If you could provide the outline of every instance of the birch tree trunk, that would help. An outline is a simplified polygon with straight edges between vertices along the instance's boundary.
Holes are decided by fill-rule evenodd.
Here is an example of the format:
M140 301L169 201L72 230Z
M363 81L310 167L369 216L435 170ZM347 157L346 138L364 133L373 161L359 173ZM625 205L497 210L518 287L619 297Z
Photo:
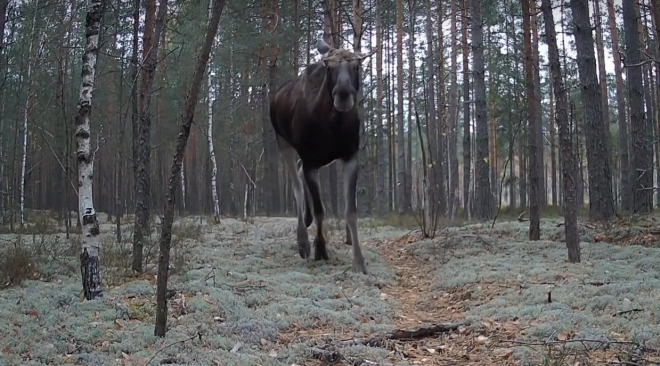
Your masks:
M226 0L214 0L212 9L212 13L205 39L197 61L192 79L192 84L185 100L179 134L176 141L176 147L168 183L160 243L159 247L160 253L158 266L157 289L157 299L155 333L156 336L164 337L167 329L167 298L166 298L172 229L176 192L176 180L181 170L183 158L195 112L195 107L198 102L202 82L215 36L216 36L221 15Z
M84 297L88 300L103 296L102 284L99 269L100 232L93 201L93 186L94 154L91 149L90 126L91 107L99 48L100 23L105 9L105 0L88 0L88 8L85 25L86 46L82 59L81 85L75 121L76 154L78 165L78 184L79 218L82 225L82 252L80 256L81 270Z
M220 212L219 199L217 191L217 165L213 140L213 103L214 101L212 75L211 70L212 70L213 52L212 50L209 59L208 71L207 76L207 104L208 126L207 134L209 153L212 167L211 168L211 186L214 211L214 217L215 223L220 223ZM212 9L213 5L212 0L209 1L209 19L212 19Z
M32 95L32 62L36 59L33 55L34 44L36 35L34 33L37 20L37 11L34 14L30 35L30 41L28 50L27 69L26 81L27 89L23 113L22 140L21 174L20 176L19 195L19 204L20 226L22 229L25 224L25 215L24 211L25 207L25 182L28 142L28 123L30 108L30 102ZM38 1L36 4L38 8Z
M185 215L186 207L186 194L185 173L185 166L183 161L182 160L181 167L179 176L182 194L182 207L181 216Z

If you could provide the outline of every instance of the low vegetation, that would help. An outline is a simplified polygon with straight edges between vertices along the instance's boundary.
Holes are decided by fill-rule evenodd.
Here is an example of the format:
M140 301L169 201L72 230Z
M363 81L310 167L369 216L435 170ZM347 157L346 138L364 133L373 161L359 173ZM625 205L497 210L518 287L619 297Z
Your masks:
M527 222L500 220L491 228L491 223L460 225L444 221L436 237L424 239L406 217L361 220L361 229L370 276L356 275L351 270L351 247L343 244L344 229L342 220L328 220L331 262L303 262L297 254L294 237L295 218L254 218L251 223L227 218L217 225L210 225L207 218L181 218L175 222L169 293L170 328L165 339L153 336L156 248L145 247L145 274L130 272L130 225L125 225L122 243L117 243L111 223L102 223L102 275L106 291L103 300L81 301L78 261L80 238L74 234L67 240L64 234L3 234L0 244L0 328L9 330L0 334L0 364L40 365L89 364L121 365L173 364L236 365L313 365L316 357L330 362L335 357L353 365L365 361L394 365L410 365L428 362L460 362L467 365L602 365L614 361L629 365L650 365L658 361L660 330L656 320L660 261L660 219L621 220L607 227L584 223L580 227L583 263L575 265L567 263L561 218L543 219L541 241L527 241ZM409 340L385 339L397 329L423 328L432 323L457 325L451 330ZM158 223L154 222L151 243L157 243Z

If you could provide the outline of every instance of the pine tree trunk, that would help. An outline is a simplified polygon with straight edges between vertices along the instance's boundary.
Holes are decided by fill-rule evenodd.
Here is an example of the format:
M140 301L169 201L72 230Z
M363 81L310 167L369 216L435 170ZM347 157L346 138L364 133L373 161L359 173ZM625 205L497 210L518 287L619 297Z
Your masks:
M532 54L534 69L535 104L536 120L538 126L535 130L536 136L536 160L538 180L539 185L538 189L539 195L539 205L541 209L547 207L547 185L545 177L544 150L542 122L543 113L541 99L540 59L539 48L538 23L536 0L530 0L530 5L532 40Z
M619 193L622 211L628 211L632 210L633 197L632 182L631 183L632 175L630 168L630 159L629 155L630 151L627 114L623 76L621 61L619 55L622 55L619 45L619 37L614 8L614 0L607 0L608 20L609 28L611 36L614 68L616 81L616 86L618 127L619 131L618 136L619 147L620 193Z
M214 0L212 14L206 36L197 61L192 79L192 84L185 100L179 134L176 141L176 146L169 178L164 209L164 217L159 247L160 253L158 267L156 320L155 335L161 337L165 336L167 328L167 300L166 296L171 243L177 181L188 139L195 112L195 106L197 105L202 83L212 46L217 32L222 10L225 4L225 0ZM163 0L160 6L165 6L168 0Z
M382 66L383 60L382 47L378 47L376 54L376 95L375 108L376 118L377 160L377 174L376 189L377 213L380 217L385 214L388 208L387 197L385 186L387 166L386 161L387 154L385 140L383 125L383 114L382 105L384 97L383 84L383 73ZM382 9L382 0L375 0L376 4L375 24L376 40L377 45L383 45L383 30L381 17Z
M588 165L587 163L589 182L588 188L589 193L590 219L597 221L607 221L613 218L615 213L612 189L611 172L609 157L609 142L603 126L603 117L601 93L596 71L596 58L594 52L594 43L591 24L590 25L588 0L571 0L571 5L577 54L577 61L585 119L585 131Z
M403 80L404 76L403 67L403 35L404 31L403 26L403 0L396 0L396 22L397 32L396 39L397 81L397 108L396 115L397 133L396 137L397 149L397 194L396 207L401 214L406 210L405 197L406 172L405 149L404 122L404 84Z
M489 138L486 93L484 53L483 44L483 22L481 4L481 0L472 0L472 42L475 108L476 132L476 150L475 165L476 181L475 187L476 199L475 203L477 212L475 212L476 217L480 219L488 219L492 218L493 212L493 200L490 182L489 145Z
M80 257L83 292L86 299L90 300L103 296L103 292L99 268L100 232L93 201L93 186L94 156L91 145L90 120L97 62L99 51L99 42L100 24L105 8L105 2L101 0L89 0L85 26L86 45L82 60L81 84L75 122L76 153L78 164L78 185L79 217L82 224L82 251Z
M458 42L457 20L458 16L458 0L451 0L451 5L450 9L451 17L450 23L451 51L451 62L448 117L448 156L449 164L448 207L449 215L452 219L456 217L456 214L459 207L458 198L458 186L459 182L458 163L457 149L458 143L458 137L457 127L459 110L458 85L458 64L457 57L459 53Z
M539 174L538 149L540 142L538 138L538 132L540 125L536 111L536 92L533 67L534 68L532 49L531 21L530 4L528 0L522 0L523 24L524 63L526 86L526 101L529 125L529 143L528 147L529 153L528 175L529 179L529 214L530 218L529 237L530 240L540 240L540 221L541 187Z
M570 130L567 112L567 92L563 80L556 37L555 25L550 0L542 0L541 10L544 17L546 42L548 46L548 51L553 90L555 97L555 110L556 122L559 132L562 167L562 173L565 235L569 261L573 263L580 262L580 252L576 212L576 183L575 179L577 166L570 134Z
M142 264L143 248L150 235L149 221L150 215L150 193L151 189L150 170L150 164L151 146L150 142L151 132L151 105L153 89L153 84L158 58L161 35L163 30L168 0L160 0L157 16L155 9L155 0L147 0L143 46L144 61L140 94L140 116L138 125L137 158L137 174L136 179L134 240L132 269L137 272L142 272Z
M469 201L470 203L471 159L471 138L470 125L471 121L470 114L470 81L469 58L468 27L468 14L466 0L461 0L462 32L462 42L463 86L463 202L464 214L466 218L471 218Z
M633 183L633 213L648 213L652 210L653 194L653 178L651 173L653 168L652 159L652 151L650 135L650 131L648 131L644 108L643 82L640 50L641 46L638 31L637 5L633 2L624 2L623 9L624 30L626 47L626 64L627 68L628 96L632 142L632 167L635 172Z

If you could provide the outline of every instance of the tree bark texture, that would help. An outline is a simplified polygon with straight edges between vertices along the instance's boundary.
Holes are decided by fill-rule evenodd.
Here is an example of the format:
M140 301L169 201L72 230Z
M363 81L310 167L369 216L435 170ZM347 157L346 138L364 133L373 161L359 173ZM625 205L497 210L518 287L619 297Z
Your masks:
M559 132L563 193L566 245L568 249L569 261L573 263L580 262L580 252L576 212L576 175L577 165L571 137L567 109L567 91L565 87L561 70L554 20L550 0L542 0L541 9L544 18L546 42L548 47L549 64L555 98L555 114L556 122Z
M472 0L472 42L473 64L476 131L476 157L475 161L476 179L476 184L475 188L476 196L476 217L480 219L490 219L493 214L493 200L490 182L489 145L489 137L486 96L485 73L484 51L483 46L483 22L481 4L481 0Z
M619 131L618 137L619 147L619 160L620 190L619 194L620 200L620 206L623 211L628 211L632 210L633 198L632 181L631 183L632 175L630 169L630 152L629 133L623 76L621 60L619 55L622 55L619 44L619 38L614 7L614 0L607 0L608 22L612 43L613 60L615 73L616 83L617 119Z
M623 2L623 12L625 43L625 55L627 74L628 99L630 115L630 121L632 140L632 167L635 173L633 177L633 213L648 213L652 210L653 198L653 167L651 130L648 132L644 107L644 94L641 61L641 54L640 50L641 44L638 32L639 21L636 2Z
M459 110L458 85L458 64L457 57L459 53L458 44L458 32L457 28L458 8L458 0L451 0L450 12L451 14L450 28L451 46L450 87L449 91L448 126L448 156L449 163L448 170L449 174L448 195L448 211L451 218L456 217L456 212L459 207L457 196L459 179L458 168L457 143L457 127Z
M159 245L160 250L158 267L156 321L155 332L156 336L164 337L167 329L167 301L166 297L171 243L177 181L187 143L195 113L195 107L198 102L202 82L215 36L216 36L222 11L226 0L215 0L213 4L212 13L204 43L202 47L195 67L191 86L184 103L184 109L181 116L181 123L168 182L162 227L162 232Z
M589 16L588 0L571 0L571 8L573 19L574 31L577 53L577 60L585 122L585 131L589 185L588 186L590 219L597 221L606 221L612 219L615 213L612 189L611 172L609 157L609 144L606 133L603 127L603 117L601 91L596 71L596 58L594 52L594 41Z
M160 0L158 12L154 20L155 10L155 0L146 0L147 7L145 21L145 28L143 40L143 51L142 82L140 90L140 116L138 125L137 156L136 162L137 166L135 201L135 219L132 270L142 273L142 264L143 248L150 235L149 221L150 215L150 192L151 188L150 171L150 164L151 146L150 142L151 132L151 122L152 116L151 105L153 86L158 59L159 46L167 10L168 0Z
M529 203L530 221L529 236L530 240L540 240L540 201L541 203L540 181L538 165L538 146L540 142L538 138L538 129L540 129L540 124L536 110L536 91L534 79L533 64L531 30L531 21L530 4L528 0L522 0L523 20L524 65L525 72L526 90L526 101L528 114L529 128L529 162L528 166L529 186Z
M470 217L470 199L471 143L471 138L470 125L471 121L470 112L470 81L469 58L468 27L468 12L466 0L461 0L462 32L462 41L463 45L462 49L463 79L463 170L463 206L466 218Z
M105 2L101 0L89 0L85 24L85 34L86 42L82 60L81 85L75 121L76 154L78 166L78 207L79 217L82 224L82 251L80 258L83 293L86 299L90 300L104 296L99 268L100 232L93 201L93 191L94 153L91 146L91 133L90 122L97 63L99 51L99 37L101 20L105 9Z
M406 166L405 155L404 115L404 89L403 54L403 19L404 15L403 6L403 0L396 0L396 26L397 30L396 39L396 46L397 52L396 56L397 68L397 110L396 114L397 134L396 138L397 150L397 202L396 207L401 214L407 209L405 202Z
M207 75L207 119L208 117L207 134L208 144L211 167L211 189L213 204L214 219L215 223L220 223L220 206L217 188L217 172L218 172L214 146L213 131L213 110L214 98L213 81L211 72L213 63L213 50L210 51ZM210 0L209 5L209 21L212 17L213 7L213 0ZM214 38L213 45L215 45L215 36Z

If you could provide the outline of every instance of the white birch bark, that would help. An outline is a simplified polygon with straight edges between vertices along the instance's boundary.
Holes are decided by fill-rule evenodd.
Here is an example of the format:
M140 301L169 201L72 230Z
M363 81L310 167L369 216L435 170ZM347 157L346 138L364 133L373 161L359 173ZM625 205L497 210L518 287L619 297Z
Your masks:
M184 162L182 161L181 169L180 174L180 179L182 195L182 207L183 213L181 214L185 214L186 206L186 192L184 166Z
M243 209L243 214L244 220L247 220L248 212L248 211L247 207L248 203L249 186L246 182L245 189Z
M213 137L213 105L214 99L212 77L212 65L214 53L213 50L215 46L215 39L214 39L208 64L207 88L208 129L207 134L209 151L212 168L211 183L212 196L214 207L214 217L215 223L220 223L220 212L219 199L217 191L217 164L214 150ZM212 14L212 0L209 0L209 12L208 17L211 18Z
M20 183L19 188L19 205L20 227L23 228L25 224L25 216L24 212L25 206L25 180L27 156L28 130L28 120L31 94L32 92L32 82L33 52L35 37L35 29L37 18L36 11L32 23L30 36L31 38L29 45L28 52L27 73L26 78L27 90L24 107L23 125L22 127L23 133L21 167ZM34 6L38 7L38 3Z
M89 300L103 296L99 267L100 232L93 201L93 187L94 153L91 148L90 129L90 121L92 97L94 86L99 43L99 32L101 19L104 9L103 0L88 0L87 4L88 8L85 27L86 41L85 49L82 59L81 85L75 121L76 154L78 165L78 186L79 215L82 226L82 252L80 256L84 297Z

